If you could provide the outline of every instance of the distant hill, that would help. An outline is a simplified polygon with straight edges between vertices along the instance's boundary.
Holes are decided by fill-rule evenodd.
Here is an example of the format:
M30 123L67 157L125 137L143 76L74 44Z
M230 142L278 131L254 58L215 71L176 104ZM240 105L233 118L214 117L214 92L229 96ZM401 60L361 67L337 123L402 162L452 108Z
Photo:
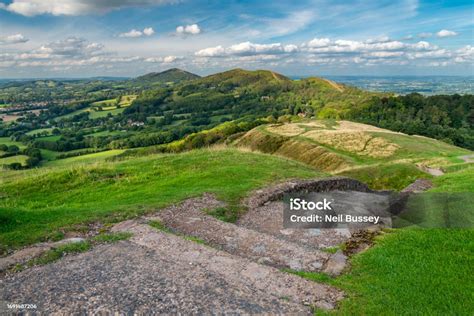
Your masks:
M164 83L171 82L175 83L192 80L200 78L200 76L177 68L173 68L160 72L154 72L143 75L136 78L135 81L148 82L155 82Z

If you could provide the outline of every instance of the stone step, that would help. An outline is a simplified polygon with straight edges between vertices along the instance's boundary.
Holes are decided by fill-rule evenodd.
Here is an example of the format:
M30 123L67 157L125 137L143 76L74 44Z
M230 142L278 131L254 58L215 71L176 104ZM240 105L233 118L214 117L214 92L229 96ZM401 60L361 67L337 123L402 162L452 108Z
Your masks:
M197 279L193 283L200 283L199 276L199 271L204 271L211 275L217 275L228 283L234 288L242 289L245 293L244 289L253 289L256 300L262 293L271 294L278 303L282 298L294 309L289 313L299 313L303 310L308 312L309 308L305 310L304 306L314 306L324 309L332 309L343 296L342 292L330 286L316 283L281 271L275 268L259 264L249 260L211 247L187 240L182 237L160 231L148 225L131 221L113 229L116 231L126 231L134 234L129 242L151 249L158 254L178 267L183 266L188 266L190 271L195 271ZM288 313L288 310L281 309L278 313ZM295 304L299 304L297 309Z
M203 210L204 206L209 204L209 197L206 197L206 204L199 198L188 200L179 205L161 210L157 215L146 218L150 220L157 220L174 231L187 236L197 237L212 246L230 253L247 258L256 262L280 268L287 268L300 271L323 272L336 275L342 272L343 266L339 265L337 270L332 264L335 255L320 250L307 248L299 244L277 238L267 234L230 223L224 222L205 214Z
M336 190L327 193L336 201L339 208L345 210L347 214L370 215L379 215L381 219L379 226L364 226L360 224L350 224L345 227L333 228L309 229L285 229L283 220L285 207L285 203L281 201L269 201L263 204L254 203L254 207L249 208L248 212L241 217L235 224L251 229L302 245L316 249L322 249L332 247L336 247L350 239L353 233L368 229L379 229L386 224L390 227L391 223L391 215L388 211L391 198L389 194L374 192L348 191L340 191Z
M282 239L315 249L320 249L336 247L348 240L351 236L351 231L346 228L302 229L285 229L283 226L283 213L286 205L280 201L273 201L261 206L252 208L237 221L236 225L261 232Z

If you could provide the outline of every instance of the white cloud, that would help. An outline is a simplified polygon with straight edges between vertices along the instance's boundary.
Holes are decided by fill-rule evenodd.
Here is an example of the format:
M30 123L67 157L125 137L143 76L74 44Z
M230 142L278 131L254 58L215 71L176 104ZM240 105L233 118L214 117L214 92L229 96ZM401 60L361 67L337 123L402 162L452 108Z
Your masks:
M310 41L307 43L307 47L316 48L323 47L327 47L330 43L331 42L329 38L314 38L314 39Z
M14 0L9 4L0 5L0 9L4 9L12 12L26 16L32 16L46 14L57 15L72 15L70 16L89 14L104 13L121 8L128 7L148 6L168 4L179 2L179 0Z
M143 32L144 35L149 36L153 35L155 32L153 28L152 27L148 27L144 29Z
M9 36L0 37L0 44L11 44L24 43L28 41L29 40L22 35L23 34L17 33L19 34L7 35Z
M181 34L179 35L184 35L188 34L192 35L196 35L201 33L201 31L200 27L196 24L191 24L193 25L179 26L176 29L176 33Z
M434 34L427 32L421 32L423 33L419 33L418 36L420 38L428 38L432 36Z
M456 58L453 60L457 63L471 63L471 65L474 61L474 46L468 45L466 46L461 48L457 50L456 51Z
M124 37L133 38L140 37L144 34L142 32L134 29L133 29L128 32L122 33L118 36L120 37Z
M444 29L436 33L437 37L447 37L456 36L457 34L456 32Z
M145 62L154 63L163 63L167 64L168 63L172 63L183 59L185 58L177 56L169 55L171 56L159 57L151 57L144 59Z
M154 34L155 33L152 27L148 27L143 30L144 31L138 31L140 30L133 29L128 32L123 33L119 34L119 37L131 38L135 38L145 36L150 36Z
M219 46L202 49L196 52L195 55L199 57L215 57L224 56L225 54L225 49L223 46L219 45Z
M259 44L248 42L241 42L243 43L236 44L226 48L222 47L221 45L200 50L195 53L196 56L203 57L213 57L236 56L242 56L265 55L288 54L298 52L298 47L292 44L286 45L282 45L281 43L263 44Z

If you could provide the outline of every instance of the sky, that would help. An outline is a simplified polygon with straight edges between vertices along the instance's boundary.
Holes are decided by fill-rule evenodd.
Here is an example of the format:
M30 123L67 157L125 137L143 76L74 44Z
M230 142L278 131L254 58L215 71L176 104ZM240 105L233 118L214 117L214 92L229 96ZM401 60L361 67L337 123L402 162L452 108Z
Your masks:
M344 1L332 0L274 1L154 0L0 0L0 78L123 76L131 77L175 67L205 75L234 68L255 69L269 69L291 76L324 75L474 75L474 1L369 0Z

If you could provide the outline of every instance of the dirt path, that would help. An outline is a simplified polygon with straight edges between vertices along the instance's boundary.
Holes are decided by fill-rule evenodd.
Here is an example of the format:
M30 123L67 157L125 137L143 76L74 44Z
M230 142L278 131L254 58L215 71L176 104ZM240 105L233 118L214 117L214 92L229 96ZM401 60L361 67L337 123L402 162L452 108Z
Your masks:
M469 163L474 163L474 154L469 155L460 156L458 157L464 161L464 162Z
M420 170L436 177L444 175L444 171L439 168L434 168L422 165L417 165L417 166Z
M327 79L322 79L325 81L329 84L334 88L340 92L343 92L344 90L340 85L332 81Z

